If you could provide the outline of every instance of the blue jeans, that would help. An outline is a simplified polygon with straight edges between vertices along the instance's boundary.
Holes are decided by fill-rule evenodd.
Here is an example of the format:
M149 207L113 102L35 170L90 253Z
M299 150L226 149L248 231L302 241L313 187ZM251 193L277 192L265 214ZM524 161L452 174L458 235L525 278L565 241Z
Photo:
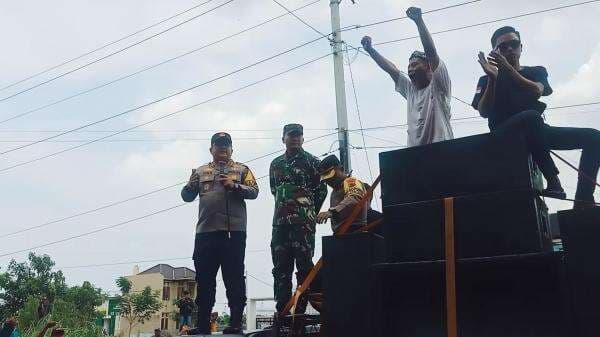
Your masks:
M179 323L180 328L186 325L189 327L191 327L191 320L192 316L190 315L180 315Z

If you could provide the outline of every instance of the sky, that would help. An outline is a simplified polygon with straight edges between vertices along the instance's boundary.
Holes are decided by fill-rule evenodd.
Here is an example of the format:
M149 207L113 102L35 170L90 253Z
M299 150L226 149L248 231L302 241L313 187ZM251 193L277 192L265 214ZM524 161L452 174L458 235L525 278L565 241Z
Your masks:
M0 121L34 110L23 117L0 123L0 153L114 115L122 115L66 135L0 155L0 256L68 238L63 242L34 249L36 253L50 255L72 285L88 280L108 291L115 291L114 279L131 273L136 261L161 260L174 266L193 266L191 259L198 203L192 203L136 221L126 222L181 204L179 185L99 211L10 236L6 234L67 217L188 180L191 170L210 160L208 139L215 131L229 131L233 138L235 160L247 163L258 178L268 174L268 167L275 154L251 160L282 149L281 128L286 123L301 123L305 126L306 150L317 156L336 149L336 115L332 57L326 57L290 72L219 98L212 99L332 52L327 39L320 40L251 67L249 65L318 38L317 33L289 15L167 63L43 109L38 108L147 68L285 13L273 0L214 0L184 14L22 83L0 90ZM600 2L433 35L438 52L450 72L453 95L470 103L482 71L476 61L478 51L490 51L489 35L501 25L514 25L521 33L523 45L522 65L545 65L555 94L543 99L551 108L600 101L600 28L597 24ZM60 1L4 2L0 14L0 29L5 32L0 83L1 88L132 33L206 1L72 1ZM346 88L350 129L360 129L358 109L364 128L406 124L406 104L387 75L378 69L372 60L349 49L346 61ZM258 200L248 201L247 273L249 298L272 296L271 258L269 249L273 200L263 177ZM548 0L486 0L423 15L431 33L579 2ZM425 11L460 3L456 1L357 0L355 5L347 0L341 2L342 26L361 25L402 16L409 6L419 6ZM354 175L368 182L379 173L378 154L406 144L406 128L397 127L365 131L366 150L352 149ZM341 37L351 45L358 46L363 35L372 36L374 43L416 36L415 24L406 19L344 32ZM557 126L600 128L599 105L548 110L547 123ZM452 123L456 138L488 132L486 122L470 107L454 99L452 106L453 118L474 117ZM321 32L331 32L328 0L321 0L296 13ZM411 51L422 48L416 38L375 47L404 70ZM6 168L130 128L198 103L202 104L110 138L11 169ZM567 193L573 198L577 178L573 170L557 161ZM0 257L0 271L12 260L23 261L28 253L23 252ZM223 311L227 300L220 280L216 310ZM313 0L277 0L292 10ZM548 202L552 212L572 207L569 202ZM144 107L148 103L210 80L204 85ZM578 163L580 151L559 152L572 162ZM360 133L351 132L351 145L363 147ZM149 37L211 9L215 9L150 39ZM318 237L332 233L328 224L318 226ZM142 271L159 262L138 262ZM350 68L355 81L357 108L350 78ZM49 82L15 96L9 96L49 80ZM97 229L101 231L78 238L68 239ZM75 71L71 71L105 56L102 60ZM315 261L321 254L318 238ZM127 46L125 51L106 56Z

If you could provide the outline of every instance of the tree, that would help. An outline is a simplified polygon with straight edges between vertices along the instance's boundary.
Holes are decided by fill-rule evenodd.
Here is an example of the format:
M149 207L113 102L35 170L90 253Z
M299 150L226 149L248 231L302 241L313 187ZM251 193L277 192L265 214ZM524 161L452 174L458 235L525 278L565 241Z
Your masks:
M122 293L118 307L120 316L126 320L129 326L128 329L128 336L130 337L133 329L137 325L142 324L150 319L152 315L159 311L162 307L162 302L159 300L160 294L157 290L153 292L150 287L146 287L140 292L132 292L132 285L130 281L124 277L120 277L116 282Z
M77 309L78 314L83 321L90 321L95 319L97 315L97 311L96 308L101 305L105 297L103 294L101 289L94 287L89 281L84 281L81 286L74 286L68 289L63 299L65 302L72 303Z
M53 271L54 261L47 255L43 255L39 256L30 252L27 262L18 263L13 259L9 264L5 273L0 273L0 317L7 317L14 314L24 306L29 297L38 297L45 296L52 300L65 294L67 290L65 279L61 271Z

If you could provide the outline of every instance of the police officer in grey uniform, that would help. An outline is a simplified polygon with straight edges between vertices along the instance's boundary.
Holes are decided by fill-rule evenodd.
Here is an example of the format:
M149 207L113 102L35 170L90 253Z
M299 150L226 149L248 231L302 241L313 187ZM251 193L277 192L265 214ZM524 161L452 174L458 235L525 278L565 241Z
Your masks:
M246 304L246 296L244 268L247 216L245 199L256 199L259 191L254 175L246 165L232 161L232 140L229 134L221 132L212 136L210 150L213 161L193 170L189 181L180 193L184 201L191 202L199 195L199 217L196 228L195 247L193 256L196 272L197 290L198 326L190 333L197 334L210 334L210 316L215 302L216 282L216 275L220 266L231 313L230 324L223 333L242 333L242 313Z

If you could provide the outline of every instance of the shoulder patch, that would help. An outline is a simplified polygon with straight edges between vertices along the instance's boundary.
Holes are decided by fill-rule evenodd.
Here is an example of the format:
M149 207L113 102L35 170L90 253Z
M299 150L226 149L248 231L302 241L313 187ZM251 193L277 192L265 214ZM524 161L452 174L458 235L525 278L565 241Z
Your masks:
M356 186L357 182L356 178L350 177L346 179L345 182L349 187L353 187Z

